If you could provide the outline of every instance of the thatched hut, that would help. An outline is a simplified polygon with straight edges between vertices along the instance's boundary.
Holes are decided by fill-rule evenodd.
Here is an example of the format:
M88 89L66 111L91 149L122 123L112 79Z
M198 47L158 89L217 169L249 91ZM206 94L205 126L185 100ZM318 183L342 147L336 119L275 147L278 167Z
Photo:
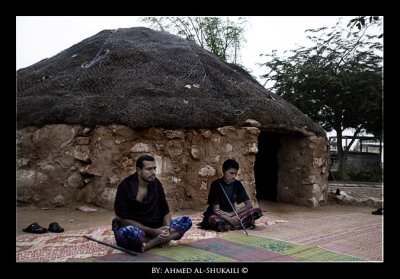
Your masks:
M17 199L20 204L28 203L59 206L83 202L111 208L118 183L133 171L136 158L143 153L152 154L157 160L158 176L162 182L172 209L204 209L211 181L221 175L221 166L224 160L234 157L241 166L238 178L242 181L255 204L258 198L315 206L327 200L327 181L329 162L329 151L325 131L296 108L278 96L268 91L241 68L224 62L194 43L170 34L145 28L127 28L114 30L105 30L53 56L17 72Z

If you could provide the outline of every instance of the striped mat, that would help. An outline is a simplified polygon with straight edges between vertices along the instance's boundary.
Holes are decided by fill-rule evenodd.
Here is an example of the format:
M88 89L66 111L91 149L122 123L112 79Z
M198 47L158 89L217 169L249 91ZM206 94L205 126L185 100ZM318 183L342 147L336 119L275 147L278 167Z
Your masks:
M268 237L310 246L317 246L341 254L351 255L369 261L383 261L383 216L379 216L363 213L346 213L332 216L325 216L313 219L291 221L277 226L270 226L262 231L252 231L253 234L263 236L268 235Z
M79 261L109 262L107 261L120 262L239 262L291 262L295 261L312 262L346 262L363 261L362 259L333 252L314 246L301 245L279 240L252 235L247 236L242 232L232 232L216 238L203 239L171 247L167 249L161 248L154 248L149 250L145 253L138 253L137 256L132 256L125 253L115 253L104 256L81 259Z

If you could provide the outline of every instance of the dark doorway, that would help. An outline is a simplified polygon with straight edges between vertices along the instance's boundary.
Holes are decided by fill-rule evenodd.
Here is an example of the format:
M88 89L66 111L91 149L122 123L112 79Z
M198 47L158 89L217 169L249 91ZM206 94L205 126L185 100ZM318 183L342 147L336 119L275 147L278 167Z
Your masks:
M254 168L255 181L257 194L255 198L260 199L273 201L277 201L277 193L278 171L278 158L277 156L280 145L280 135L276 133L261 131L258 137L258 152L256 156Z

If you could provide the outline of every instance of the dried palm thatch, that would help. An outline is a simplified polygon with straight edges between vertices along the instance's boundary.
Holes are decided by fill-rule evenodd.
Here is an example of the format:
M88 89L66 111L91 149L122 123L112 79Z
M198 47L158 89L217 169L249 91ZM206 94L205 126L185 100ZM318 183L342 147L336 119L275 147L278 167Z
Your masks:
M136 128L161 127L166 128L213 128L227 125L240 126L248 119L255 119L261 123L261 128L268 130L275 129L300 130L322 135L325 131L295 107L265 89L245 71L239 67L222 61L212 54L194 43L168 33L141 27L103 31L78 43L54 56L17 71L17 128L33 125L37 126L59 123L88 125L86 126L105 125L114 123Z

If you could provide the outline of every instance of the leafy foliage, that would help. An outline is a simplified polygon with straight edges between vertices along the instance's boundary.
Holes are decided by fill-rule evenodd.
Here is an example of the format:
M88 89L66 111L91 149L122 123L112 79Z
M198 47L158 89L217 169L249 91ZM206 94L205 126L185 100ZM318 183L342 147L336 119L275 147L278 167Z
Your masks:
M360 31L362 28L366 28L372 25L374 25L381 26L382 22L382 19L378 16L368 16L370 17L364 16L359 16L349 21L347 27L353 28L355 25ZM378 36L378 38L382 38L383 36L383 32L376 36Z
M346 176L347 176L349 181L370 182L383 182L383 169L381 168L376 168L371 170L349 169ZM338 171L330 171L328 179L330 181L336 181L337 178L338 180L339 175Z
M306 30L307 36L313 43L312 47L302 47L290 51L288 57L278 57L276 50L271 54L265 56L269 58L268 62L261 64L269 70L263 77L275 83L271 89L288 101L294 104L302 111L316 121L320 123L323 128L328 131L335 129L338 137L338 158L343 158L342 154L347 151L342 149L341 139L342 131L350 128L354 129L354 137L362 131L371 133L378 137L382 135L382 125L383 117L382 113L383 91L382 43L377 36L368 35L365 28L364 32L346 30L342 28L340 22L335 26L329 29L325 27L317 29ZM339 164L342 176L344 175L343 160L340 160Z
M219 17L145 17L141 20L151 25L151 27L161 31L167 31L187 39L195 42L205 49L206 49L225 61L238 64L239 58L239 52L242 46L245 41L243 36L247 22L246 17L239 17L237 23L228 18L222 19Z

